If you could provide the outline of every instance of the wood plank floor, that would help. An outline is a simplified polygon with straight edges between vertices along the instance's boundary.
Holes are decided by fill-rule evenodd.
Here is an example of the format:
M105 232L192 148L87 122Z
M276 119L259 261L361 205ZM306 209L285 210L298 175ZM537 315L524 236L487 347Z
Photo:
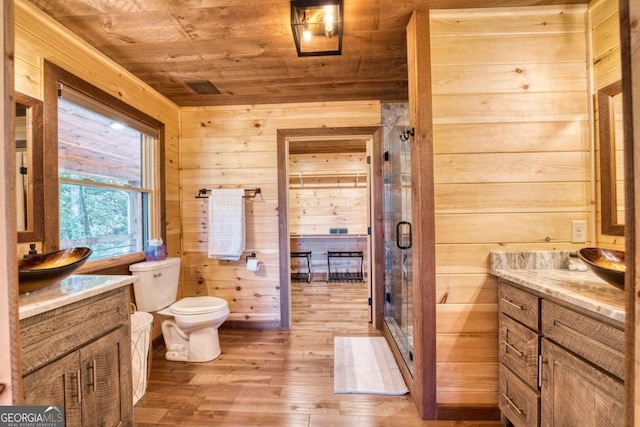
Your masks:
M220 329L220 340L223 353L218 359L207 363L168 362L164 360L164 347L155 350L147 393L134 409L136 427L165 425L196 426L208 425L241 427L258 426L401 426L405 427L418 426L451 427L502 426L500 422L423 422L419 417L410 396L388 396L333 393L333 336L380 335L368 322L367 293L365 284L356 282L332 283L314 281L310 283L293 282L292 287L292 329L287 331L261 330Z

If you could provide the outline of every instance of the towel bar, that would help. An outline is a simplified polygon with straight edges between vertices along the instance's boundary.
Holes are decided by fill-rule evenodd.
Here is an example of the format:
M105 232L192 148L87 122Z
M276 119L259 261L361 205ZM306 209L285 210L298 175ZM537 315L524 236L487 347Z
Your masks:
M255 188L253 189L245 189L245 196L244 194L243 198L254 198L259 194L261 193L261 188ZM212 190L204 189L199 189L198 192L197 196L194 198L208 198L208 194ZM250 193L247 195L246 193Z

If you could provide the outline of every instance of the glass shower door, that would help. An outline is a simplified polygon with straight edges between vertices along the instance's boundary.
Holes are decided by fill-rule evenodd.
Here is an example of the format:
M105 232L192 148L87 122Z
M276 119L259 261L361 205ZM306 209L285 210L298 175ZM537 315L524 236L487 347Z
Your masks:
M384 104L382 118L385 131L384 142L385 158L383 171L384 181L385 272L385 321L410 372L412 372L413 346L412 264L411 201L411 162L410 141L407 134L408 126L408 106L404 104Z

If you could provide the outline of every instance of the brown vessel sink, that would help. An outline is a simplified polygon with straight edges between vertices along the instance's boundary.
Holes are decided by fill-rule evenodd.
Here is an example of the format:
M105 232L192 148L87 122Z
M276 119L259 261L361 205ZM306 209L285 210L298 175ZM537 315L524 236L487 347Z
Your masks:
M34 255L24 259L19 260L19 293L26 293L44 288L62 280L70 275L82 265L92 253L91 249L86 247L79 247L77 248L66 249L45 254Z
M578 251L578 255L595 274L608 283L620 289L624 289L624 279L626 270L625 259L625 252L622 251L598 248L584 248Z

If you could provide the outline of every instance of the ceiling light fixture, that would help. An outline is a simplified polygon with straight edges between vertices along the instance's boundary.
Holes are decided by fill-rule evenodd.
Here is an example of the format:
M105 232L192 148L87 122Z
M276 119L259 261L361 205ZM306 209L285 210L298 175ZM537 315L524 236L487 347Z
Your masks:
M313 56L340 55L342 51L343 21L343 0L291 0L291 25L298 56Z

